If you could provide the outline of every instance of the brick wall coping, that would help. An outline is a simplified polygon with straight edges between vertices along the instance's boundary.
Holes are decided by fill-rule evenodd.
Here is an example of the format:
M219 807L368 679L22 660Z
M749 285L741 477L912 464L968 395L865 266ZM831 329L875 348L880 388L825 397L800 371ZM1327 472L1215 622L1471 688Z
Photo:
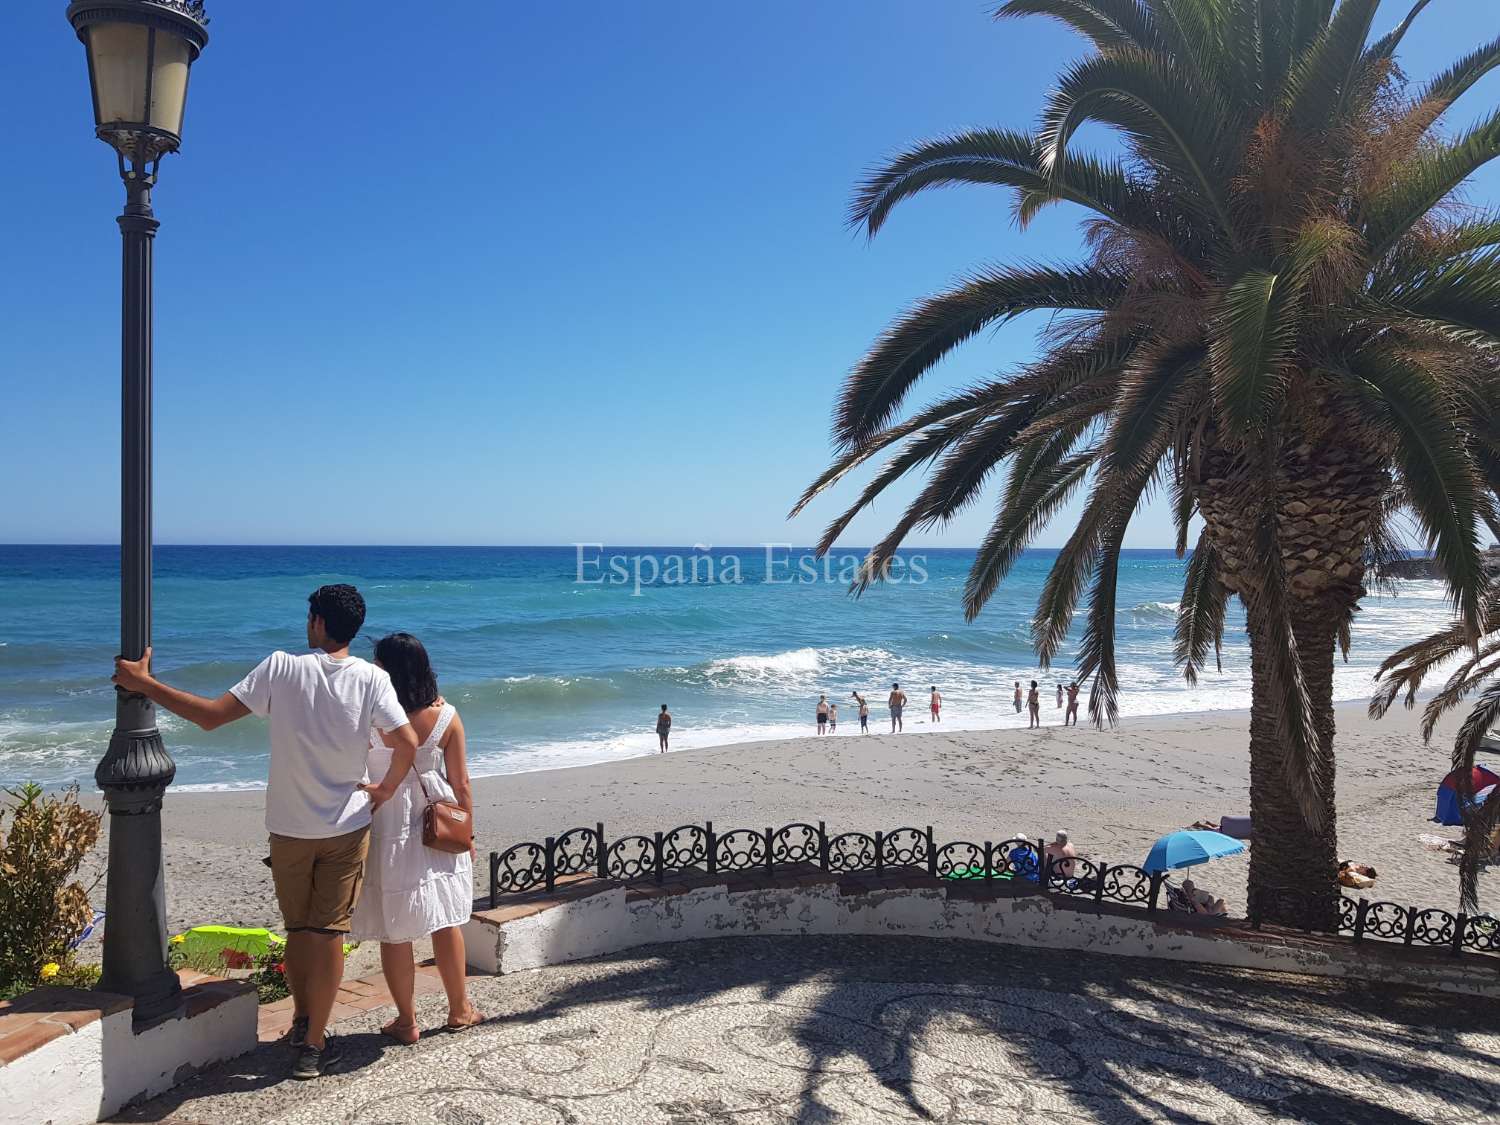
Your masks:
M106 992L65 987L41 987L7 1001L0 1001L0 1066L6 1066L60 1037L73 1033L108 1016L130 1009L134 1004L130 997ZM178 974L182 984L183 1013L189 1018L195 1017L247 992L254 992L254 986L245 981L222 979L191 971L183 971Z

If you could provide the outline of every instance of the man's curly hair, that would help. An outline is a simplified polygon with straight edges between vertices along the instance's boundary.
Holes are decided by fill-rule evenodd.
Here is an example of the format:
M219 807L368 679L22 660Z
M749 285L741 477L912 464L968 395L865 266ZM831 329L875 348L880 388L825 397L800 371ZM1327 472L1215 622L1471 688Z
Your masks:
M365 620L366 606L363 598L354 585L344 584L323 585L308 597L310 615L323 620L325 630L331 640L341 644L348 644L357 635Z

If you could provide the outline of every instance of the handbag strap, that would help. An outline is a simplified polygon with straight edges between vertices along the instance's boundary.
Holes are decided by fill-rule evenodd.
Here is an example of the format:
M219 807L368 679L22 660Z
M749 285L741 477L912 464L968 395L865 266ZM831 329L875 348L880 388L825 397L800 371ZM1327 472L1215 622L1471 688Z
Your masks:
M438 718L428 736L418 748L418 753L432 742L432 749L438 749L437 745L446 733L447 728L456 712L456 708L451 704L445 702ZM412 771L416 777L419 787L429 807L434 803L422 779L421 772L418 768L414 759Z

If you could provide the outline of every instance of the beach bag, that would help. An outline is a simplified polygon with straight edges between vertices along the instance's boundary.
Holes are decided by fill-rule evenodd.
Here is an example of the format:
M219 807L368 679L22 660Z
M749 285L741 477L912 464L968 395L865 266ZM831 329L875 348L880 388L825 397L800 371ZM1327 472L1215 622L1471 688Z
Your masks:
M469 852L472 846L473 834L472 820L468 813L457 804L446 801L434 801L427 792L419 771L413 769L427 804L423 817L422 837L424 845L438 851L454 854Z

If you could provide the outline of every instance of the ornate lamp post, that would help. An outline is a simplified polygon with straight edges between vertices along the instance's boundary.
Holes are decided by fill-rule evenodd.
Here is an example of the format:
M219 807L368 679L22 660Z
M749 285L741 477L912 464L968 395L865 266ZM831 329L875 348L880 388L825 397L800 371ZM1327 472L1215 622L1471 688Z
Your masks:
M86 48L97 136L115 149L127 199L118 223L123 237L121 492L121 653L138 659L150 642L152 549L152 247L157 226L149 200L161 157L179 147L190 67L208 39L202 0L72 0L66 16ZM134 1019L146 1022L175 1010L180 985L167 960L160 812L164 793L176 773L157 728L154 707L145 697L117 690L115 730L94 777L106 796L110 825L102 989L135 997Z

